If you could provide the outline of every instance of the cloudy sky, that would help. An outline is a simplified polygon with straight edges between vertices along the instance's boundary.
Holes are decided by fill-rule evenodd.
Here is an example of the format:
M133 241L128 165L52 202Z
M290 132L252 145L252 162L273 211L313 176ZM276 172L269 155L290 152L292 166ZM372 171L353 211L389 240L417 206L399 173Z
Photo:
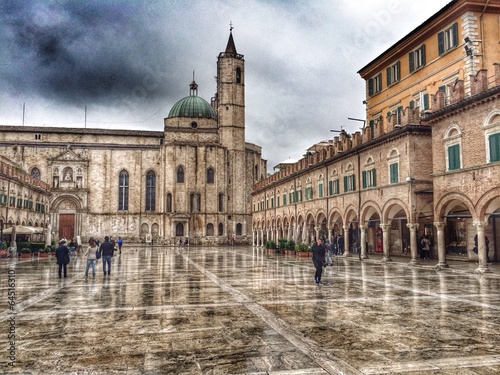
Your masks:
M317 142L335 136L330 130L343 128L351 134L363 124L347 118L364 118L365 85L356 72L447 4L448 0L209 0L205 1L169 0L1 0L0 8L0 125L22 125L25 102L24 125L85 127L85 106L87 106L87 128L163 130L163 120L175 102L188 95L193 73L199 86L198 94L209 102L216 89L215 79L217 54L225 50L231 21L237 51L245 56L246 72L246 141L263 146L263 157L268 160L268 171L286 158L300 159L308 147Z

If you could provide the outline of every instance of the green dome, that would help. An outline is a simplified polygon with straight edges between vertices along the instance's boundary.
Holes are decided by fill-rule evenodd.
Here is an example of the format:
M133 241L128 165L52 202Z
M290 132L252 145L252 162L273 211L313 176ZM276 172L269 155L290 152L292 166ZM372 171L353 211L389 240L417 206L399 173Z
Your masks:
M176 117L203 118L209 118L216 119L216 115L213 109L208 102L201 98L197 96L191 95L180 100L172 107L167 118Z

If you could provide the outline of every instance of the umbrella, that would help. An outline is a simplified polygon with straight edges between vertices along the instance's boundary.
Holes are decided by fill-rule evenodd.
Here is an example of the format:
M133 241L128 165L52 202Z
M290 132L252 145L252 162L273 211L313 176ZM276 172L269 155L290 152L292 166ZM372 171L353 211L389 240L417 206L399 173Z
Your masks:
M43 232L43 228L39 227L35 228L36 227L26 226L22 226L18 225L20 226L14 226L3 230L3 234L10 234L14 237L16 235L42 234Z

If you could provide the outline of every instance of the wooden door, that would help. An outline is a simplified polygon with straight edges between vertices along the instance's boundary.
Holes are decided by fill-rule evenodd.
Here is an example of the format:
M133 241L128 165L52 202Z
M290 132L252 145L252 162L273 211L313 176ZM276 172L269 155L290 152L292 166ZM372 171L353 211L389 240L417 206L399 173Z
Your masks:
M65 238L69 241L73 239L74 238L75 222L75 214L60 214L59 217L59 234L60 238Z

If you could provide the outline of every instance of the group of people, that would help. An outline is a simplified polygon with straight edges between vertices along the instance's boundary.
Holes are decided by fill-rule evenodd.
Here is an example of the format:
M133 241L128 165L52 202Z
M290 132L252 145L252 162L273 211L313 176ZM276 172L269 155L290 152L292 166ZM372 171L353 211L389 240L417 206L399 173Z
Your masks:
M115 249L121 254L123 242L123 240L120 236L116 241L111 237L105 236L104 242L100 244L98 240L92 237L89 239L89 243L86 251L84 255L86 258L86 262L85 277L88 277L89 270L92 268L92 277L95 278L96 271L95 270L95 265L98 258L98 252L102 261L103 274L110 276L111 268L111 258L113 257ZM70 262L71 253L70 248L66 245L67 241L64 238L60 240L58 248L56 250L56 259L58 266L58 273L60 279L62 276L67 277L67 266Z
M189 244L189 241L187 237L183 240L182 238L179 238L178 243L177 243L179 247L186 246L190 245Z

